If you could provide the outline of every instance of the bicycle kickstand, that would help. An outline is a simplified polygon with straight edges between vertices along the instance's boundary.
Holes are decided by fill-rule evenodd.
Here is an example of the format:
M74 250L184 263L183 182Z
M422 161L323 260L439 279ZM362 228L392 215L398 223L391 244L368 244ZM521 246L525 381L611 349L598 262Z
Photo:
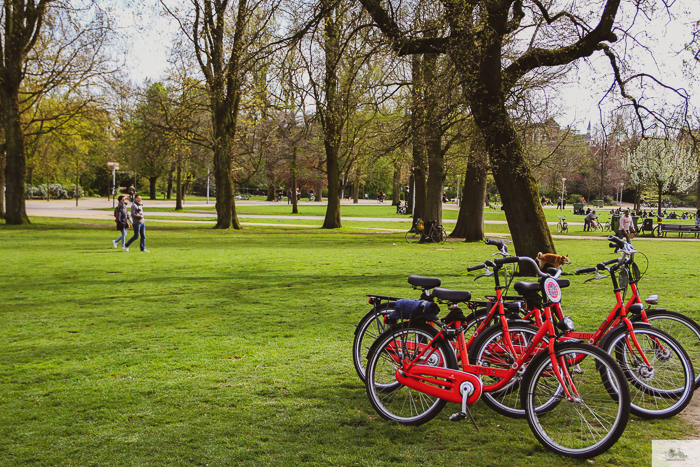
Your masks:
M474 386L469 382L463 382L460 387L460 391L462 394L462 411L454 414L449 417L449 421L461 421L469 417L475 427L476 431L480 431L473 417L467 404L468 397L472 394L474 390Z

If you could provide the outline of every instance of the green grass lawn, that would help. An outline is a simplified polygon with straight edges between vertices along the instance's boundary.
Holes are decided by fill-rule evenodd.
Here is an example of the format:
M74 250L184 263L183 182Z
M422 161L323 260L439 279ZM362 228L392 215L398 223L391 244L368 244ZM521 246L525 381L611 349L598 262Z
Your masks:
M452 403L432 421L420 427L406 427L381 420L372 409L350 359L354 325L369 308L364 293L378 293L417 297L405 282L409 273L441 277L445 287L470 290L478 297L493 291L488 279L477 281L465 268L491 257L492 249L480 244L408 245L400 233L380 233L346 227L337 232L314 228L248 227L239 232L213 230L210 225L151 223L147 228L149 254L112 249L113 222L35 218L29 227L0 226L0 313L0 437L0 465L250 465L373 466L377 465L576 466L590 463L560 458L545 451L533 437L525 421L500 417L479 401L473 410L480 432L467 422L449 423L448 416L459 408ZM699 254L695 244L680 242L638 242L650 261L641 293L660 293L662 305L700 319L697 287ZM631 417L626 433L610 451L596 459L594 465L637 465L650 463L651 440L697 437L696 431L682 419L651 421ZM612 302L609 282L582 283L584 279L571 275L573 286L565 290L565 305L581 330L595 329ZM613 257L605 242L589 240L558 240L556 249L573 260L568 272Z

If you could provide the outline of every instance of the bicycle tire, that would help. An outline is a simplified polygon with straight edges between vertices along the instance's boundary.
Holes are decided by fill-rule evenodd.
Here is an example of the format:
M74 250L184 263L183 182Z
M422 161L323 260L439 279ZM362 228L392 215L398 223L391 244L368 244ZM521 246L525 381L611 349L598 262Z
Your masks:
M679 413L688 405L692 398L695 386L694 370L687 353L677 341L662 331L647 325L637 323L633 325L636 338L644 354L651 364L654 372L649 373L641 358L636 355L637 350L625 342L628 332L625 326L613 331L603 350L615 357L629 383L631 399L631 412L640 417L650 419L661 419L670 417ZM659 341L663 349L658 347Z
M395 309L395 302L386 302L378 305L376 310L373 308L363 316L356 326L353 342L353 363L358 376L364 383L365 379L365 369L367 358L367 353L374 342L386 329L383 318Z
M532 360L524 376L521 386L521 397L530 429L541 444L551 451L564 456L583 459L594 457L606 451L615 444L625 430L630 415L630 393L624 374L612 357L597 347L581 343L555 343L555 356L560 364L564 363L579 396L570 401L565 395L552 368L549 352L541 352ZM549 410L537 409L552 399L558 399L558 404L549 404ZM576 363L582 354L584 359Z
M560 233L562 232L563 228L562 224L561 223L560 221L558 224L557 222L557 232Z
M504 369L508 369L520 354L514 355L506 350L502 340L505 334L502 327L497 324L486 329L475 341L469 351L469 362L474 365ZM520 383L523 377L523 371L517 373L505 387L499 390L491 392L483 391L481 399L488 407L500 414L513 418L525 418L525 413L520 396ZM535 326L526 324L511 324L508 329L515 350L525 350L539 329ZM494 376L482 375L482 380L485 386L496 384L503 379ZM546 348L546 341L542 342L543 347L535 351L538 352Z
M696 321L681 313L665 310L647 310L646 314L650 325L665 332L675 339L683 348L689 356L695 372L695 388L700 387L700 370L700 326Z
M445 407L446 401L415 390L396 382L396 371L401 365L401 361L412 360L421 348L421 344L426 345L439 331L428 325L414 323L409 326L404 326L399 329L388 329L377 340L370 353L366 373L366 390L372 406L381 417L405 425L421 425L431 420ZM445 340L437 341L435 351L424 364L453 369L457 369L457 361L452 348ZM396 347L402 348L400 352L394 351Z
M353 343L353 362L359 378L364 382L366 378L365 366L366 367L368 351L381 333L385 331L387 327L382 320L380 323L374 322L394 310L395 302L388 302L380 305L378 311L371 310L365 314L356 327ZM467 320L464 324L465 328L465 335L469 335L471 330L479 323L485 319L488 314L487 309L480 309L466 315ZM458 362L460 361L459 349L455 349Z
M419 243L422 237L421 233L419 232L412 232L410 231L405 234L406 243L413 244Z
M562 231L563 229L563 233L568 234L568 223L564 223L563 226Z
M604 231L611 231L611 225L609 221L605 223Z
M430 240L434 243L438 243L443 244L446 239L446 232L441 225L437 225L430 231Z

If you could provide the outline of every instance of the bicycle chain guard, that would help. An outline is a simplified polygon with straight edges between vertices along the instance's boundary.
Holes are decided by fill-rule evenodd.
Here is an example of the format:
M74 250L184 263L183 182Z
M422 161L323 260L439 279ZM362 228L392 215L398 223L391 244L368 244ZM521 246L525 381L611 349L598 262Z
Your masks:
M480 378L473 374L458 370L424 365L413 365L406 369L398 368L396 372L397 381L401 384L434 397L461 404L464 400L460 388L473 388L473 392L466 399L467 405L471 405L480 399L483 388L483 384Z

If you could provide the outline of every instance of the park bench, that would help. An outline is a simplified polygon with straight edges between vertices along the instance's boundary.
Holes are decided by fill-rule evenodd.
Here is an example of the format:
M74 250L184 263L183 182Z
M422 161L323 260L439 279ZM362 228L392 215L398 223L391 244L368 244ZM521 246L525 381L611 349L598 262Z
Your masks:
M666 223L660 225L659 236L666 237L668 233L678 233L678 237L682 237L684 233L688 233L693 234L693 236L697 238L700 233L700 229L693 225L671 224L664 224Z

